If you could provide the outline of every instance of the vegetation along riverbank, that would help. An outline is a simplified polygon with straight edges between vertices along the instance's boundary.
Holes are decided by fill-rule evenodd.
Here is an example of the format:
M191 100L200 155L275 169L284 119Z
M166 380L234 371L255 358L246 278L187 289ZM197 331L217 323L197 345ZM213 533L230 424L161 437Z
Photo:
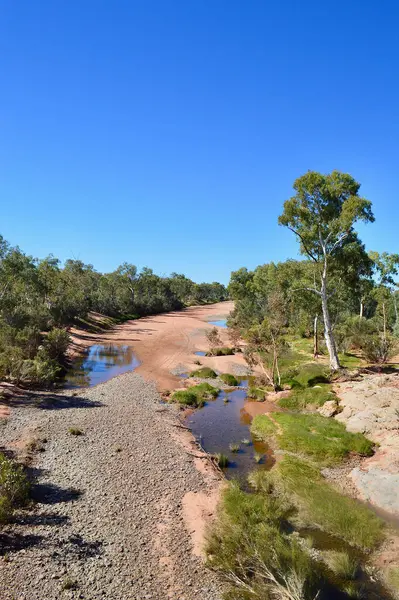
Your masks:
M1 421L2 449L0 456L0 592L6 600L50 598L181 599L294 600L399 597L399 402L397 277L399 255L368 252L355 231L357 221L374 222L371 203L359 195L359 184L349 175L334 171L327 176L310 171L294 183L294 196L285 202L279 222L295 234L304 259L264 264L249 272L245 267L233 272L227 290L220 284L196 284L180 274L165 277L125 264L112 273L103 275L75 260L62 266L53 258L37 261L3 242L0 260L0 370L8 418ZM64 389L51 386L71 364L96 344L104 373L99 386L89 377L81 380L87 388ZM118 356L127 362L115 378ZM95 355L86 370L95 369Z

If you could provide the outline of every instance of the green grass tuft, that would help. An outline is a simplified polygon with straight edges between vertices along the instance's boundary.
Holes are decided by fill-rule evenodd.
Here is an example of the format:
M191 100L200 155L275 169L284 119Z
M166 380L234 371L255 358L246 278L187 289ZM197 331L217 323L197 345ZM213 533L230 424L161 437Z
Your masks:
M232 453L238 453L240 449L240 443L231 443L230 445L229 443L229 447Z
M252 433L262 440L267 442L269 437L274 437L281 449L311 458L321 465L332 465L341 462L352 452L364 456L371 456L373 452L373 444L362 434L358 433L354 434L347 431L343 424L333 419L314 414L303 414L273 413L273 419L277 425L266 415L258 415L253 419L251 427Z
M309 406L313 406L320 407L327 401L336 399L336 397L329 384L317 384L317 386L303 389L301 388L294 388L290 395L286 398L279 399L279 406L292 410L302 410Z
M215 371L208 367L201 367L203 368L194 371L190 373L190 377L202 378L205 379L211 378L212 379L217 377L217 373Z
M331 550L324 553L325 562L335 575L344 580L355 580L360 572L360 567L359 562L356 557L351 556L346 552L335 551Z
M222 469L227 468L229 465L229 461L228 457L224 454L223 453L219 453L215 455L215 458L219 467Z
M216 398L220 390L205 382L202 383L191 387L186 390L179 390L173 393L171 397L171 401L184 405L196 407L198 408L203 406L207 400L212 400Z
M226 385L234 387L239 385L239 382L234 375L226 373L224 373L219 376L220 378Z

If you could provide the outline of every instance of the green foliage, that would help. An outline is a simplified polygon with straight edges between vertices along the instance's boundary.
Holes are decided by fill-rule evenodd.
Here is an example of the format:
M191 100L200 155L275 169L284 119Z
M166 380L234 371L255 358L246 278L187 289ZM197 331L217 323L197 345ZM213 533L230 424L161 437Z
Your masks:
M230 443L229 446L230 451L233 453L238 453L240 450L240 443Z
M11 248L0 235L0 378L27 385L48 385L60 375L69 341L66 327L75 324L87 326L96 331L102 331L106 320L108 327L130 316L143 316L182 308L195 296L199 303L217 302L227 298L226 288L217 282L198 285L183 276L175 273L168 277L156 276L151 269L144 267L140 273L134 265L125 262L112 273L99 274L91 265L78 260L67 260L62 268L59 260L51 256L39 261L26 255L18 248ZM93 319L87 319L89 311L96 311L109 316L112 320L105 318L96 326Z
M205 379L211 378L212 379L217 377L217 373L215 371L208 367L201 367L203 368L194 371L190 373L190 377L193 377Z
M180 390L173 393L171 397L171 401L188 406L198 407L202 407L207 400L212 400L216 398L220 390L205 382L191 387L186 390Z
M262 401L264 400L267 392L267 388L258 387L251 385L248 389L247 397L251 399Z
M348 497L343 496L324 480L318 469L299 459L292 456L284 456L274 471L275 476L279 479L279 483L284 491L294 498L297 506L302 524L312 527L317 527L324 531L341 538L351 545L366 550L372 549L382 541L384 524L368 507Z
M331 390L331 385L322 384L315 387L307 388L303 389L299 388L294 389L288 397L279 400L279 405L284 408L292 410L302 410L310 406L320 407L327 401L335 399L335 395Z
M333 572L336 575L340 578L346 580L355 580L359 573L360 567L359 562L356 557L349 555L348 552L331 550L324 553L324 559L329 567Z
M270 494L248 494L240 490L236 483L231 483L223 494L217 521L208 539L207 548L208 560L211 567L224 574L231 587L229 598L241 599L246 598L257 598L264 600L272 597L287 600L309 600L314 598L317 591L317 566L293 536L288 536L283 533L281 524L290 513L292 507Z
M215 456L215 458L219 467L222 469L227 468L229 465L229 460L227 456L225 454L221 453L217 453Z
M225 384L229 386L234 387L239 385L239 382L234 375L226 373L224 373L219 376L219 377Z
M71 339L69 333L64 329L58 328L54 328L48 332L44 342L45 347L48 355L51 359L55 360L59 363L64 362L66 353L70 343Z
M333 419L327 418L317 414L305 414L273 413L273 421L268 415L258 415L253 419L251 427L252 433L264 441L271 437L276 438L278 444L281 449L308 457L322 465L330 465L340 463L351 453L356 453L363 456L370 456L373 452L373 444L362 434L358 433L354 434L347 431L343 424Z
M28 480L22 467L0 453L0 522L6 522L11 516L15 508L24 505L28 499L30 487Z

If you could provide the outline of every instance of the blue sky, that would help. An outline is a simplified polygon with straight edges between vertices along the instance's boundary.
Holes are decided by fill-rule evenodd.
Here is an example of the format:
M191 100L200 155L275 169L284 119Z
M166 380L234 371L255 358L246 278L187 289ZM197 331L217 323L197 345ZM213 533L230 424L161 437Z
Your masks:
M294 179L310 169L328 172L335 168L350 173L362 184L361 193L372 201L377 222L359 230L369 249L398 252L399 80L399 8L395 1L355 0L289 0L278 2L263 0L39 0L4 0L0 6L0 187L2 236L35 256L55 255L62 259L78 258L106 272L124 261L151 266L157 273L182 272L196 280L229 280L230 270L298 256L294 236L276 225L283 201L290 196Z

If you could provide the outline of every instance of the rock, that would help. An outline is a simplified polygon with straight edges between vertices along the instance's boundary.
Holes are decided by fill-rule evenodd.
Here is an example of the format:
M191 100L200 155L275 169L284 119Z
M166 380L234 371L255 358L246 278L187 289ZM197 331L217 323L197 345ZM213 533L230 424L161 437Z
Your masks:
M337 413L338 409L338 405L336 401L334 400L331 400L327 401L320 407L317 410L318 413L325 417L332 417Z

